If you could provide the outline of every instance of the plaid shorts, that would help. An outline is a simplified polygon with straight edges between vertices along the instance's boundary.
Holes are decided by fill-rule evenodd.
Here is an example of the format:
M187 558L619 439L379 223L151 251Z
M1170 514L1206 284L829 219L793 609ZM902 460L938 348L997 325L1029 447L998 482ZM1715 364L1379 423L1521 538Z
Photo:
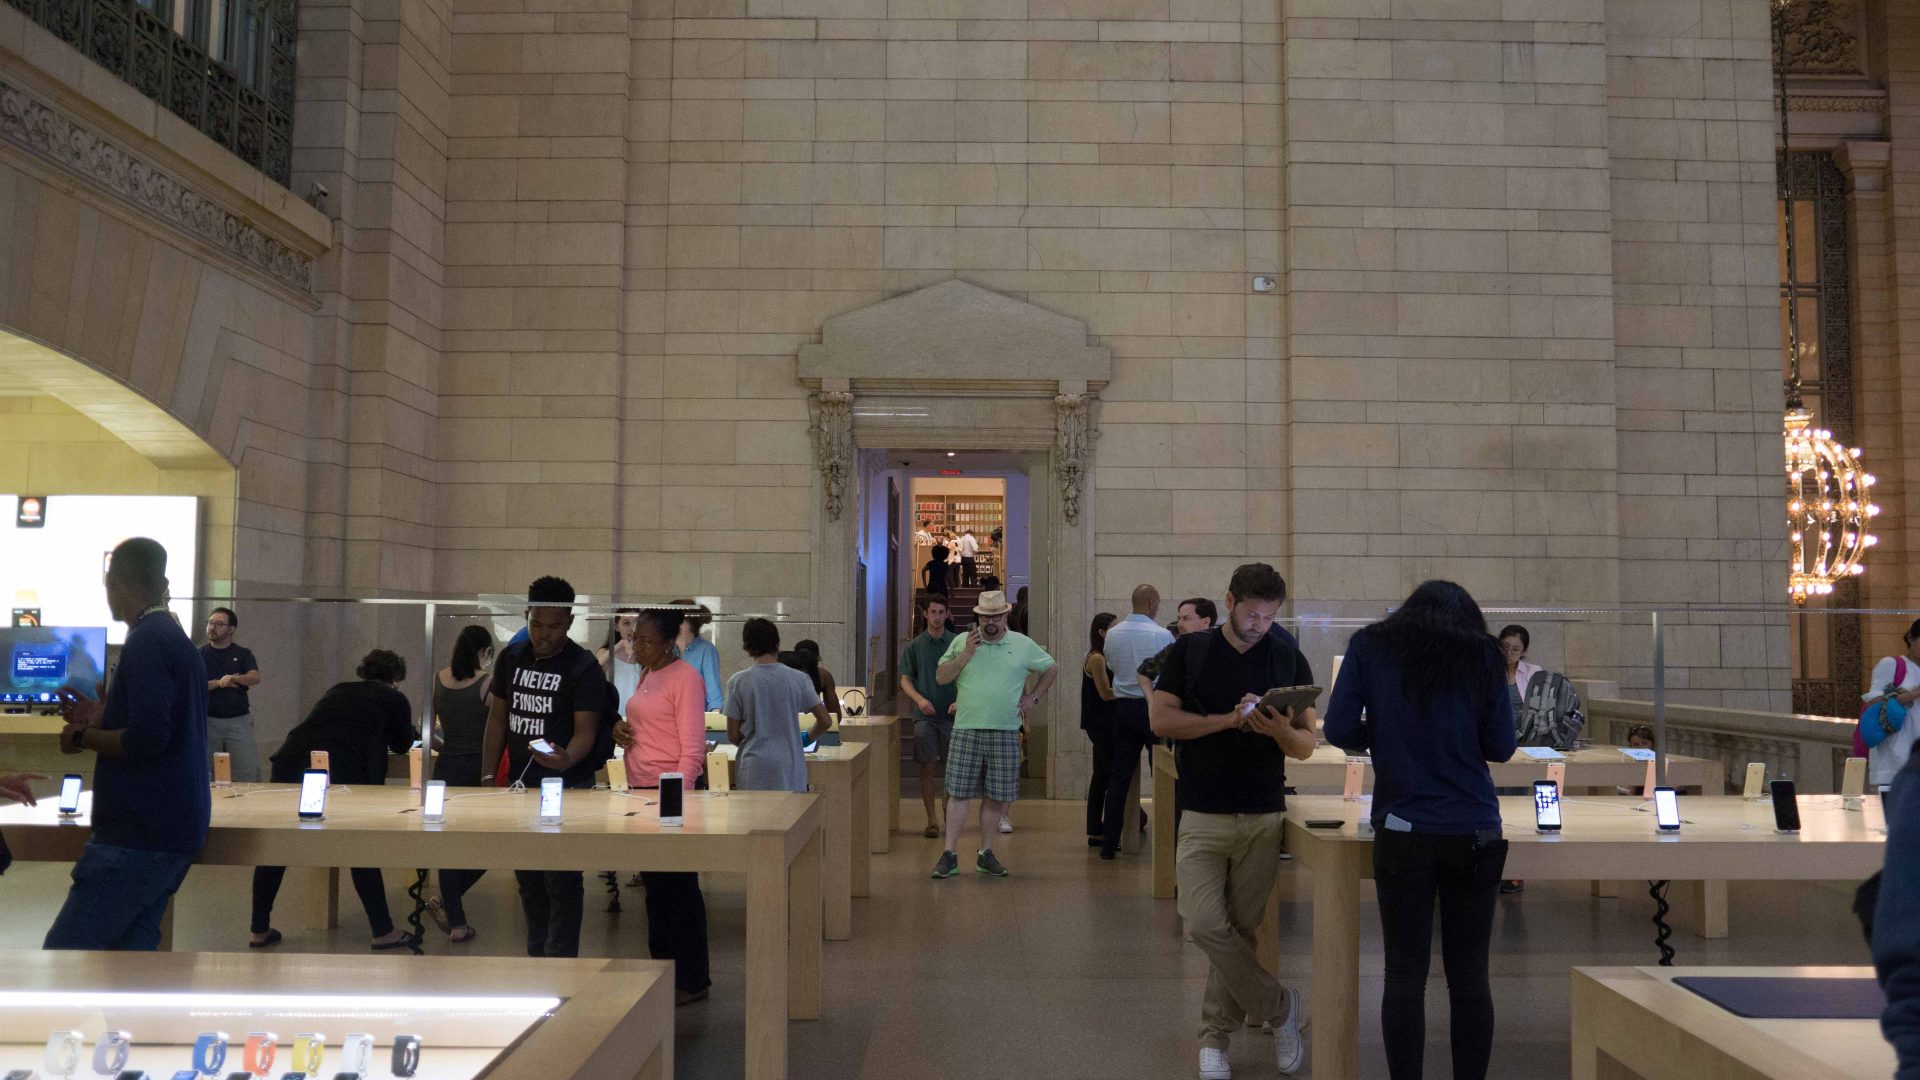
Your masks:
M1021 758L1020 733L1016 730L954 729L948 750L945 783L949 797L966 801L982 797L982 774L985 774L984 792L986 797L995 801L1011 803L1019 798L1019 775Z

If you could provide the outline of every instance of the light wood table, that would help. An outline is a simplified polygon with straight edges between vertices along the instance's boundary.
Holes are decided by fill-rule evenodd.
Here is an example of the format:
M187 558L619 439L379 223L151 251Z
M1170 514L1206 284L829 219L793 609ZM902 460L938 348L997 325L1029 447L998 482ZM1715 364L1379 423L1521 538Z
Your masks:
M1152 894L1157 900L1176 896L1174 803L1177 768L1174 751L1162 745L1153 746L1153 795ZM1626 758L1618 747L1601 745L1565 753L1567 794L1586 788L1602 788L1609 795L1616 786L1641 786L1645 779L1645 763ZM1287 761L1287 784L1304 793L1338 793L1344 786L1347 751L1323 743L1307 761ZM1717 760L1668 755L1667 776L1670 786L1701 795L1720 795L1724 789L1724 770ZM1510 762L1489 764L1495 787L1530 787L1534 780L1546 779L1548 763L1517 754ZM1374 778L1371 765L1367 767L1365 790L1371 792ZM1595 895L1611 895L1609 886L1598 885Z
M81 1030L87 1055L101 1030L127 1030L134 1042L127 1068L166 1078L190 1064L194 1037L209 1028L223 1029L237 1042L256 1029L279 1032L278 1073L297 1068L289 1059L294 1032L316 1031L328 1036L319 1076L332 1076L342 1067L341 1046L347 1032L362 1031L376 1038L374 1075L387 1076L393 1035L411 1034L421 1038L420 1077L437 1080L485 1075L491 1080L671 1080L674 1074L672 965L653 961L421 957L0 951L7 989L35 996L0 1004L0 1068L42 1062L49 1030ZM223 1073L240 1072L241 1048L233 1044ZM218 1010L219 1023L207 1020L209 1008ZM118 997L138 992L148 1001Z
M1576 797L1563 801L1563 833L1547 837L1533 831L1531 797L1502 797L1501 813L1510 847L1504 874L1511 878L1670 880L1677 898L1675 923L1686 920L1685 907L1707 904L1696 886L1702 880L1860 880L1881 868L1886 836L1878 800L1868 800L1863 811L1842 810L1837 796L1804 796L1799 800L1803 831L1790 836L1774 833L1771 805L1735 797L1683 797L1680 802L1683 826L1679 834L1658 834L1644 800L1633 797ZM1357 820L1371 805L1326 795L1289 798L1284 835L1295 865L1312 875L1311 1030L1316 1080L1347 1080L1358 1075L1358 999L1361 881L1373 875L1371 838L1357 835ZM1308 820L1341 820L1339 829L1308 829ZM1277 962L1272 944L1263 942L1262 955Z
M745 979L746 1073L749 1080L779 1080L786 1075L787 1021L819 1018L821 991L823 800L817 795L761 792L689 793L682 827L662 827L650 792L567 791L562 825L537 824L537 792L511 793L503 789L467 789L448 799L446 823L426 826L418 816L417 797L402 787L339 788L329 797L327 821L303 824L296 819L294 785L247 785L215 797L209 839L198 862L215 865L470 867L491 870L601 870L610 866L658 871L742 873L747 878ZM74 862L89 835L84 816L75 824L60 824L53 802L44 799L37 807L0 806L0 822L17 859Z
M872 773L869 848L872 853L886 853L891 850L892 836L900 827L902 780L902 744L906 723L900 716L874 715L863 717L846 717L840 721L838 729L842 742L870 744L879 757L878 766Z
M806 755L810 789L824 798L824 936L830 940L846 940L852 936L852 897L871 897L871 853L869 849L871 763L873 755L867 745L847 744L823 747ZM730 772L737 777L737 747L725 743L714 751L728 757Z
M1809 978L1872 978L1871 967L1686 968L1632 967L1583 967L1572 973L1572 1080L1700 1080L1853 1080L1894 1075L1897 1055L1881 1034L1877 1020L1767 1020L1743 1018L1672 982L1672 978L1691 976L1785 976Z

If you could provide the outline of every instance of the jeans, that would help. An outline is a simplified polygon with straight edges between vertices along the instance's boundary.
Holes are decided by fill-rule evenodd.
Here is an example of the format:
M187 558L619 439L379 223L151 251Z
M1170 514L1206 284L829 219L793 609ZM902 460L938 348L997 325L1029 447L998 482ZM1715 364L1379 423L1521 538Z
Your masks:
M1092 746L1090 763L1092 771L1087 794L1087 837L1104 838L1105 832L1103 822L1109 775L1112 767L1113 743L1110 720L1095 719L1085 729Z
M641 872L645 891L645 902L648 920L649 952L653 959L674 961L676 991L698 992L710 987L707 914L697 872Z
M457 928L468 926L463 904L464 895L484 874L485 870L469 869L441 869L437 874L443 909L450 927ZM442 754L435 757L434 779L443 781L450 787L480 787L482 773L479 754Z
M162 937L161 925L169 901L183 881L195 856L141 850L89 842L73 868L70 894L43 941L45 949L125 950L157 951Z
M1484 1080L1493 1045L1494 1015L1488 960L1494 913L1508 847L1506 839L1402 833L1382 829L1376 832L1373 851L1376 885L1385 954L1385 982L1381 1012L1383 1038L1391 1080L1421 1080L1425 1039L1425 990L1429 971L1435 903L1439 904L1443 961L1450 999L1453 1075L1456 1080Z
M519 893L528 926L527 955L531 957L578 957L584 893L583 873L579 871L514 871Z
M349 873L355 890L368 917L372 936L383 937L395 930L385 892L382 871L376 868L352 868ZM255 867L252 889L251 933L266 934L271 927L272 910L287 869L284 865Z
M1138 812L1127 806L1129 791L1138 771L1141 752L1153 742L1145 699L1123 698L1112 702L1111 745L1112 751L1104 807L1102 852L1117 852L1129 812Z
M1210 968L1203 999L1200 1046L1226 1051L1229 1037L1246 1020L1277 1023L1285 1021L1285 996L1276 977L1263 966L1255 951L1255 938L1276 880L1285 814L1222 814L1187 812L1180 825L1176 856L1179 913L1187 922L1192 940L1209 958Z
M258 783L262 779L260 758L255 737L254 723L250 713L234 717L224 718L208 717L207 722L209 761L213 753L226 752L231 756L231 779L236 783Z

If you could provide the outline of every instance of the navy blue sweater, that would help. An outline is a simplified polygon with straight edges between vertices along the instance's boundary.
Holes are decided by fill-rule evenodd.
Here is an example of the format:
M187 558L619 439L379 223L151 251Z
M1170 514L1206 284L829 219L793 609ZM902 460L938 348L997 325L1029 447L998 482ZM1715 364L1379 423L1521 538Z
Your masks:
M1884 866L1872 929L1872 949L1877 975L1888 1002L1881 1018L1882 1033L1897 1053L1896 1080L1920 1080L1920 755L1915 755L1896 776L1884 802L1888 832Z
M93 842L148 851L196 856L205 844L210 816L210 783L206 720L206 671L199 652L167 612L149 614L130 628L106 698L101 729L122 731L123 758L100 756L95 767L95 790L92 814Z
M1381 829L1389 812L1412 825L1415 832L1456 836L1500 827L1499 809L1487 763L1508 761L1517 749L1514 719L1498 654L1489 648L1486 669L1468 676L1480 685L1466 684L1426 701L1409 701L1397 660L1369 628L1351 637L1326 714L1324 730L1329 742L1349 751L1371 753L1375 777L1371 821Z

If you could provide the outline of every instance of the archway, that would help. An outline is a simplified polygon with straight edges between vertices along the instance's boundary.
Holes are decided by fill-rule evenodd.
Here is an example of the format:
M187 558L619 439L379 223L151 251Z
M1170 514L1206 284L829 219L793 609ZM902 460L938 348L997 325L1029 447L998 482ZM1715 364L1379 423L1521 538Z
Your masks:
M852 641L857 619L857 449L900 451L999 451L1026 461L1031 504L1031 633L1071 667L1079 649L1073 631L1089 608L1093 594L1093 525L1092 444L1097 435L1097 394L1111 378L1111 350L1089 343L1088 327L1079 320L955 279L827 320L820 343L800 348L797 375L810 390L822 497L816 504L815 593L824 616L838 622L840 656L864 655L870 643ZM1087 761L1082 740L1064 737L1074 727L1078 680L1058 678L1047 703L1046 789L1050 798L1085 784Z

